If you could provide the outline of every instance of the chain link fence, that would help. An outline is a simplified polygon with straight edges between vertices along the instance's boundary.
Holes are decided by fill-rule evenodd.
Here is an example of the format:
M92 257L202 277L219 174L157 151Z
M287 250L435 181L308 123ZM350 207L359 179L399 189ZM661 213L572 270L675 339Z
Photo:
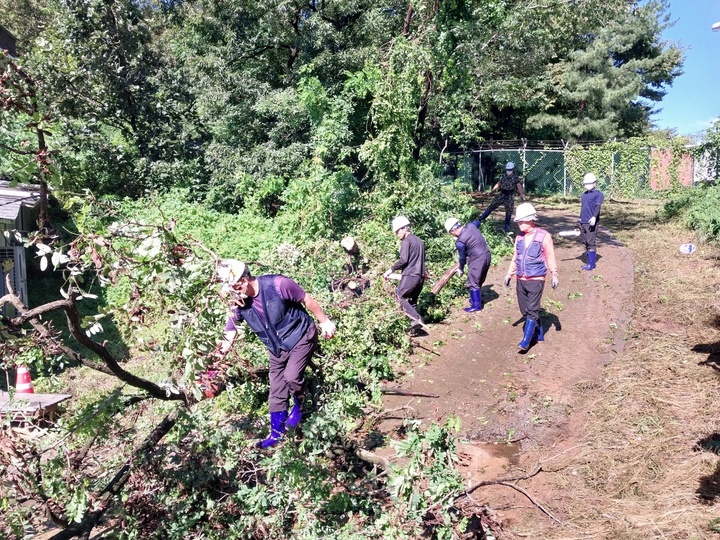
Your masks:
M589 171L583 163L588 154L592 154L593 171L598 178L598 188L608 196L633 198L651 196L654 191L670 188L674 182L687 186L703 182L712 181L711 168L706 158L693 158L689 151L674 157L672 150L647 148L625 152L608 150L600 145L595 147L551 148L492 148L445 154L443 158L443 173L447 181L459 181L466 184L474 191L487 191L503 176L507 162L514 162L516 174L522 179L525 191L531 195L548 195L579 196L582 192L582 176Z

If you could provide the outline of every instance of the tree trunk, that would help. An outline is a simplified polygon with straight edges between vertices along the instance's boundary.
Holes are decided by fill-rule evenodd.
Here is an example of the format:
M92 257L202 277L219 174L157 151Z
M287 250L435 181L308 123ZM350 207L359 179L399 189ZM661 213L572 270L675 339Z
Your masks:
M430 95L432 88L433 77L432 72L428 69L425 70L425 88L423 96L420 103L417 122L415 130L415 146L413 150L413 157L415 161L419 161L423 140L425 123L428 111L428 106Z

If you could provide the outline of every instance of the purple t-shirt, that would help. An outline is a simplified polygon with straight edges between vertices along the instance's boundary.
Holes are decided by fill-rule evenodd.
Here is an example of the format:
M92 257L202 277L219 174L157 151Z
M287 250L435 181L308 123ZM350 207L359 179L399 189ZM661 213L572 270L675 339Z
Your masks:
M282 275L278 275L274 277L273 285L280 298L284 300L288 300L300 303L305 298L306 293L298 283L287 277ZM262 292L258 290L258 295L251 299L245 301L251 300L251 306L262 320L265 321L262 297ZM236 319L234 309L226 320L225 331L236 331L235 319Z

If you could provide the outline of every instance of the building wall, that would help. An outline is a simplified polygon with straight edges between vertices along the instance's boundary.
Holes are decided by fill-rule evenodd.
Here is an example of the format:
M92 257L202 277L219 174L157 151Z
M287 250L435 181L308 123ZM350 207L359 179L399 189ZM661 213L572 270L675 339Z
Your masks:
M667 149L653 148L651 155L650 184L653 190L661 190L672 188L671 170L673 159L673 149ZM681 156L677 165L677 174L680 184L684 186L690 186L693 182L693 160L691 156L687 155Z

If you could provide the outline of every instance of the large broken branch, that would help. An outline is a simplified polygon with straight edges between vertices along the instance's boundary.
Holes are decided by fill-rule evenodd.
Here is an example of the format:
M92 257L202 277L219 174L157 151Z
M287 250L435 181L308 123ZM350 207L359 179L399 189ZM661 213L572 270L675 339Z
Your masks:
M14 292L8 276L5 281L8 293L0 299L0 307L8 302L12 304L20 315L8 320L8 325L17 328L28 322L47 336L50 332L37 321L42 314L55 310L62 309L65 313L70 333L76 340L99 357L104 365L100 365L84 357L70 348L65 346L60 347L65 353L87 366L105 373L111 374L130 385L145 391L153 397L164 400L186 400L186 395L169 393L163 388L147 380L132 374L123 369L105 346L91 339L83 330L77 304L73 294L69 294L67 299L54 301L29 310Z
M158 443L176 424L180 409L177 408L168 415L146 438L141 446L136 450L135 454L116 474L99 495L100 508L86 514L80 523L72 525L66 529L52 536L49 540L65 540L88 535L97 524L102 517L111 507L113 499L118 495L131 476L133 463L140 461L148 456Z

